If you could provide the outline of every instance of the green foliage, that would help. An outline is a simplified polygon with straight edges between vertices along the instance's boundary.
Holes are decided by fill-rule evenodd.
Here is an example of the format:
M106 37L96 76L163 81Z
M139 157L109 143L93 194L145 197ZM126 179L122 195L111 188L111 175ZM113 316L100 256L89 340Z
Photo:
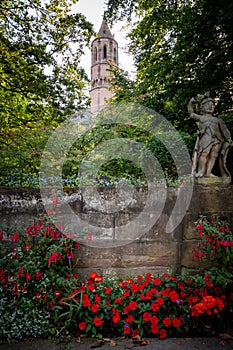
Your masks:
M45 144L54 127L73 113L74 109L84 108L88 103L86 92L88 79L83 69L79 65L83 49L90 41L93 32L92 25L79 13L73 13L72 8L77 1L64 0L60 1L52 0L46 1L38 0L28 1L15 0L13 6L11 0L2 0L0 6L0 21L1 25L0 44L1 49L0 62L0 108L1 118L0 129L1 157L0 174L4 174L17 168L36 174L39 167L41 154Z
M1 297L0 304L0 338L5 339L9 342L13 340L19 340L25 338L35 338L47 336L50 334L51 325L50 324L50 316L49 312L45 310L41 310L37 307L35 305L32 300L22 297L19 301L17 297L7 296L0 290Z
M233 60L232 49L233 38L231 27L233 13L232 0L225 1L223 6L222 1L175 1L139 0L135 1L127 0L108 0L106 15L109 20L121 19L130 17L133 23L132 12L138 16L134 21L133 27L129 35L130 43L129 51L133 55L137 70L137 76L134 82L127 81L125 74L116 69L115 76L116 81L114 87L117 94L114 99L119 100L131 99L138 100L143 95L140 102L162 114L181 130L191 133L194 129L192 122L188 120L187 103L190 98L198 93L202 93L208 90L213 97L218 97L217 110L220 113L232 110L232 85L233 76L232 64Z

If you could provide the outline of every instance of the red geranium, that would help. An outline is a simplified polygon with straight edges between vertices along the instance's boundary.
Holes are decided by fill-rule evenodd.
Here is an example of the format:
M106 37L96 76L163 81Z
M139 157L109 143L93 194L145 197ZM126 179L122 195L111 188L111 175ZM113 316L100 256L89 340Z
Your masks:
M159 278L155 278L154 281L154 285L160 285L161 283L161 279Z
M163 329L160 329L159 332L159 339L163 340L164 339L167 337L167 331Z
M129 315L125 320L125 322L130 323L131 323L136 319L131 315Z
M99 307L99 305L97 304L93 304L91 308L92 312L96 313L98 311Z
M140 335L139 330L137 330L137 329L133 331L132 336L133 338L139 335L139 333Z
M172 319L172 325L175 327L179 327L183 324L182 323L181 319L177 318L173 318L175 319Z
M123 302L118 296L115 300L115 303L117 303L121 305L123 304Z
M118 323L120 320L121 319L120 314L119 312L116 312L114 316L113 315L112 319L114 323Z
M135 310L136 309L138 305L137 302L132 301L131 303L130 301L128 306L130 310Z
M100 303L101 302L101 298L98 293L97 295L96 293L95 298L96 303Z
M170 326L172 322L170 318L169 317L165 317L167 318L164 318L162 322L165 327L169 327Z
M157 312L159 309L159 305L157 303L153 303L152 301L151 306L152 311Z
M143 320L146 322L150 321L151 319L151 314L148 312L144 312L143 316Z
M85 322L80 322L78 326L81 331L85 330L86 326L87 326L87 322L83 321Z
M156 303L160 306L164 304L164 299L160 297L159 296L156 300Z
M107 295L111 294L112 290L112 288L107 288L106 287L105 292Z
M128 324L125 324L124 327L124 334L130 334L131 330L130 332L130 328Z
M17 232L13 232L15 233L11 236L10 240L11 238L11 241L16 242L20 241L19 240L19 233Z
M154 323L151 325L151 333L156 334L160 333L159 332L159 329L158 324Z
M101 326L103 322L101 318L99 317L95 317L93 321L95 326L97 327Z

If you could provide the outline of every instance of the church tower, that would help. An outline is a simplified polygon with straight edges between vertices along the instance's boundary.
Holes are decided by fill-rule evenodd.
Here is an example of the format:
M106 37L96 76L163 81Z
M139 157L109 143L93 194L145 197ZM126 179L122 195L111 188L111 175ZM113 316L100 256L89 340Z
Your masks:
M91 113L98 113L101 107L105 102L105 100L113 96L113 93L108 89L111 85L111 75L108 70L110 67L110 62L118 66L118 44L114 38L111 32L105 19L103 19L97 38L93 40L91 48L92 55L91 72L91 85L90 96L92 100L91 103Z

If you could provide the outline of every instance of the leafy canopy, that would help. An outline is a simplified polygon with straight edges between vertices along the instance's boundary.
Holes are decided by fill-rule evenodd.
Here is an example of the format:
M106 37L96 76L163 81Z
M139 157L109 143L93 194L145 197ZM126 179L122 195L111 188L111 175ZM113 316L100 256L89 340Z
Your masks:
M0 111L1 115L0 132L1 152L3 160L0 167L0 172L4 173L7 169L13 169L17 167L33 172L37 171L42 150L50 133L57 124L73 113L74 109L84 108L88 102L86 91L88 79L84 71L79 65L80 59L84 48L89 42L93 33L92 25L85 18L82 14L73 12L73 7L77 0L2 0L0 4L0 23L1 27L0 38Z
M211 1L203 0L186 1L172 0L135 0L108 0L106 15L110 22L119 19L132 19L133 14L137 15L133 28L129 34L130 42L129 50L133 55L137 69L136 82L128 82L123 72L117 72L115 85L116 99L138 98L143 95L142 103L157 110L173 122L180 129L185 130L185 124L189 130L194 125L187 118L187 103L189 99L199 93L203 93L208 90L213 97L218 97L217 111L220 113L232 110L233 86L233 33L232 29L233 5L231 0L222 1L218 0Z

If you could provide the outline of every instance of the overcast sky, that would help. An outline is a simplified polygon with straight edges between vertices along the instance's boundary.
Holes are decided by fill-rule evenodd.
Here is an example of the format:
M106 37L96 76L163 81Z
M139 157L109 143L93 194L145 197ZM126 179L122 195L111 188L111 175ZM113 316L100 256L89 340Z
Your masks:
M97 33L100 28L103 19L103 15L105 7L104 4L105 0L79 0L78 4L75 5L74 9L81 13L85 15L87 19L94 25L94 29ZM110 29L115 38L118 43L119 47L119 66L131 74L134 70L132 57L125 52L124 48L127 44L126 35L127 31L123 22L119 22ZM85 69L90 78L91 54L90 49L86 49L85 56L81 60L81 64Z

